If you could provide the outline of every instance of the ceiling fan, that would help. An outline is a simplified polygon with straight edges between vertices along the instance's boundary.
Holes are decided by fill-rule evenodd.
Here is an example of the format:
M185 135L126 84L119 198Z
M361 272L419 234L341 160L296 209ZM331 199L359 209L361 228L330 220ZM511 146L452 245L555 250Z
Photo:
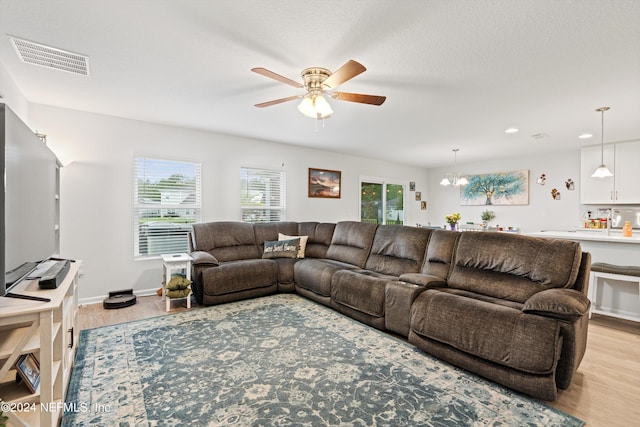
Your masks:
M327 118L334 112L324 96L338 100L375 105L381 105L386 100L386 96L380 96L332 91L337 87L365 71L365 67L354 60L350 60L333 73L327 69L318 67L305 68L301 73L303 84L261 67L251 69L251 71L298 88L303 88L307 91L305 95L297 95L256 104L256 107L266 107L302 98L302 102L298 106L299 111L310 118Z

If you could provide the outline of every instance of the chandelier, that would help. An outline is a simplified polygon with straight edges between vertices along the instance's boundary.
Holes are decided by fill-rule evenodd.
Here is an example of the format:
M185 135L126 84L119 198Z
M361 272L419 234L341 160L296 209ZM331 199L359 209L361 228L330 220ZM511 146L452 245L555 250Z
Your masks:
M468 181L466 177L462 176L457 172L451 174L446 174L443 178L439 185L445 186L452 185L456 187L467 185ZM454 155L454 170L457 163L457 153L460 149L453 149Z

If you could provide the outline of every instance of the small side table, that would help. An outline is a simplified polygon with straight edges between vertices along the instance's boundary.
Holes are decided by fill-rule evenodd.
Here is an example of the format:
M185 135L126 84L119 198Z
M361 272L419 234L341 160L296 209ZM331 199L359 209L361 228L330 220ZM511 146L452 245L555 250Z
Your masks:
M186 278L191 281L191 267L192 259L187 253L178 253L174 254L162 254L161 256L163 263L164 273L162 291L163 296L166 302L166 312L170 311L171 307L170 303L171 300L186 299L186 304L187 308L191 308L191 287L189 286L190 292L188 296L179 298L171 298L167 297L167 286L172 276L172 271L177 270L186 270Z

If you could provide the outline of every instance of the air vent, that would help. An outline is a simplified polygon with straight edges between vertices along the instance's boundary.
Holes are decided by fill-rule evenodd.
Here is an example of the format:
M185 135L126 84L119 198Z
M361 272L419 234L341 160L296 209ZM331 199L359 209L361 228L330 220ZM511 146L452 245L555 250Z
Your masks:
M23 62L57 70L88 76L89 72L88 57L83 55L67 51L37 43L13 37L9 37L18 55Z
M544 133L538 133L530 136L533 138L536 139L541 139L549 137L549 135Z

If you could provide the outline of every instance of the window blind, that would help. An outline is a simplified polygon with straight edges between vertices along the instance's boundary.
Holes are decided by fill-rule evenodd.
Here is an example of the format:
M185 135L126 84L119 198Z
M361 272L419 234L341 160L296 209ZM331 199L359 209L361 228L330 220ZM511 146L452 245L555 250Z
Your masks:
M286 173L282 171L277 171L264 169L241 167L240 171L241 205L241 220L244 222L267 222L284 221L286 218Z
M188 235L194 223L201 221L201 167L200 163L178 161L145 157L134 157L134 257L144 257L162 254L188 252Z

